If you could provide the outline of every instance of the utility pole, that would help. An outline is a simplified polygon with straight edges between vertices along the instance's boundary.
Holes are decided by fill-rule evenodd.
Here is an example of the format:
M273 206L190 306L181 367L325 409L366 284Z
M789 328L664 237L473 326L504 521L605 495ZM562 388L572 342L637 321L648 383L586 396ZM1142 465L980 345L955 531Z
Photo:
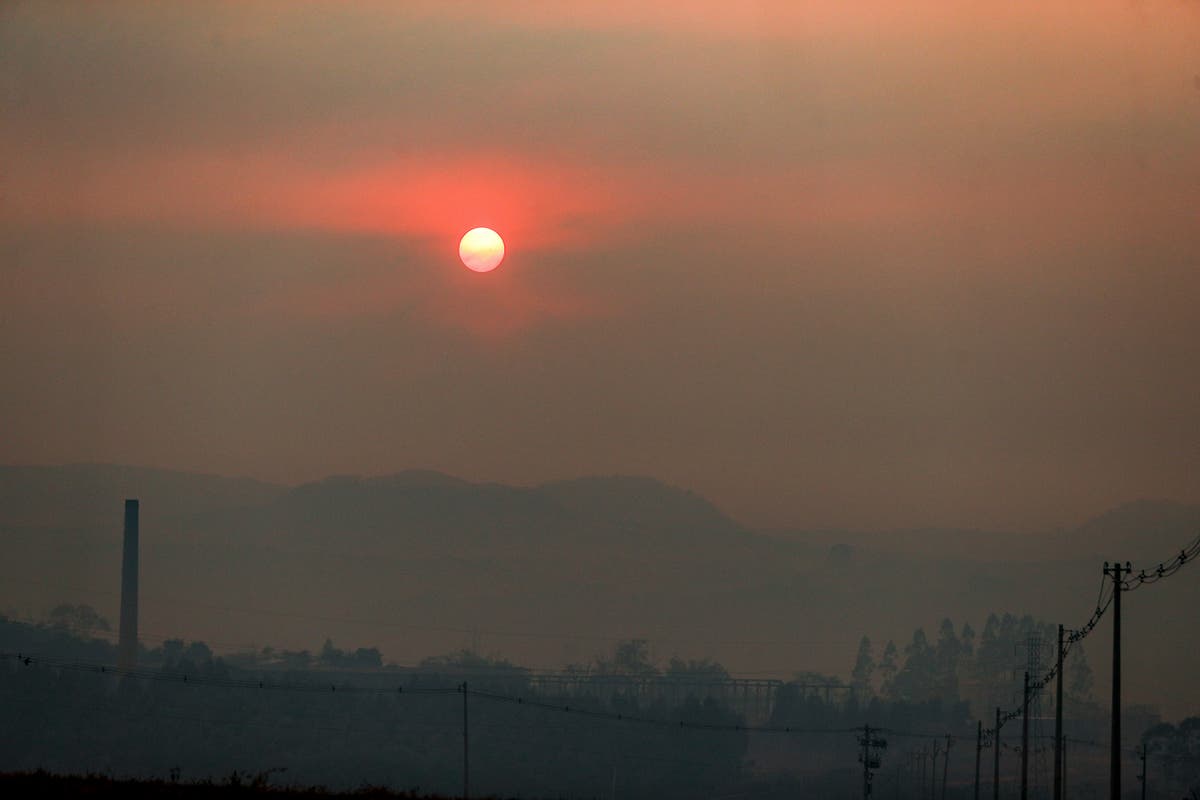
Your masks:
M1001 723L1001 715L1000 708L997 706L995 717L994 740L993 738L994 758L993 795L993 800L999 800L1000 794L1000 751L1001 743L1000 739Z
M863 728L864 732L863 736L859 740L862 747L862 752L859 759L863 766L863 796L864 800L870 797L871 789L869 744L870 736L870 726L865 724Z
M925 787L929 785L925 781L925 766L929 764L929 745L922 745L920 748L920 796L922 796L922 800L925 798Z
M1024 679L1022 717L1021 779L1020 800L1028 800L1028 760L1029 738L1029 672L1024 672Z
M936 762L941 749L935 739L931 744L930 781L929 800L935 800L937 784L936 779Z
M1138 753L1141 761L1141 772L1138 778L1141 783L1141 800L1146 800L1147 790L1147 752L1145 742L1143 742Z
M872 735L872 728L868 725L863 725L863 735L858 739L863 749L859 759L863 765L863 796L864 800L871 797L873 792L872 781L873 777L872 770L878 769L881 763L879 751L887 748L887 742L877 735L879 729L874 729L876 735Z
M1064 625L1058 624L1057 652L1055 714L1055 736L1053 790L1053 800L1062 800L1062 750L1063 728L1063 694L1064 644Z
M468 685L465 680L462 685L463 701L463 800L469 800L469 738L468 715Z
M977 720L977 739L975 769L974 792L974 800L979 800L980 794L980 773L982 742L982 720Z
M941 799L945 800L946 796L946 790L948 771L948 762L950 750L953 743L953 738L950 734L946 734L946 750L943 759L943 778Z
M1120 668L1121 664L1120 651L1120 602L1124 575L1133 571L1128 562L1123 566L1115 561L1111 566L1105 561L1104 574L1113 578L1113 646L1110 748L1110 800L1120 800L1121 782L1121 743Z
M927 775L926 768L928 757L927 746L923 744L920 751L921 767L921 782L920 797L925 799L927 784L926 779Z

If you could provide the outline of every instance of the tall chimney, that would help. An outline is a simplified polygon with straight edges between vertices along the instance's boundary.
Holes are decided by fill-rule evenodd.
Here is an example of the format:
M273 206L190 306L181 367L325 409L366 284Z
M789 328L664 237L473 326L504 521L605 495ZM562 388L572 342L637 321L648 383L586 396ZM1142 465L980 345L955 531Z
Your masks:
M122 669L136 668L138 644L137 622L138 618L139 540L139 501L135 499L125 499L120 619L118 653L118 667Z

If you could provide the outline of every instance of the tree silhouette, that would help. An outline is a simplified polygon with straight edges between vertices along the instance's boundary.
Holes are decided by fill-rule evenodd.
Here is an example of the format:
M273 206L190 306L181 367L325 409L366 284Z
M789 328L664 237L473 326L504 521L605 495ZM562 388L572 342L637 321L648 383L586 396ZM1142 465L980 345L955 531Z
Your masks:
M860 641L854 667L852 671L852 679L851 683L858 698L862 701L868 700L873 693L872 678L876 667L871 642L868 636L863 636Z
M88 636L98 632L106 632L111 630L111 626L107 620L96 612L94 608L85 604L80 605L62 604L55 607L50 613L49 618L51 625L69 630L80 635Z
M899 667L898 661L899 657L897 648L894 641L889 640L886 645L878 668L880 675L880 692L885 698L894 699L895 695L895 679L898 673Z

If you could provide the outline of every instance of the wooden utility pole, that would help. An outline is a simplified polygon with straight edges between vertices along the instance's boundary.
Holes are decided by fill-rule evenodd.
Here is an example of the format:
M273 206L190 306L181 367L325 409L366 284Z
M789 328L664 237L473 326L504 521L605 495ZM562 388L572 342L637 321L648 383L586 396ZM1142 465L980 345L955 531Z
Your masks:
M465 680L462 685L463 701L463 800L469 800L469 736L468 713L468 685Z
M1063 712L1064 628L1060 623L1058 627L1057 650L1055 717L1053 796L1054 800L1062 800L1062 750L1063 728Z
M1104 574L1113 578L1113 643L1110 746L1110 800L1120 800L1121 784L1121 688L1120 625L1121 619L1120 602L1124 575L1133 572L1128 562L1123 566L1115 561L1111 566L1106 562L1104 566Z
M936 796L937 783L936 778L936 764L940 751L940 747L935 739L931 744L930 781L929 800L935 800Z
M975 769L974 792L974 800L979 800L980 794L980 772L981 760L982 742L983 738L982 733L982 720L977 720L977 739Z
M993 800L999 800L1000 792L1000 745L1001 715L1000 708L996 707L995 723L993 743L994 753L993 797Z
M1029 673L1025 671L1024 676L1022 719L1021 777L1020 792L1020 800L1028 800L1028 760L1029 738Z
M870 764L870 729L869 725L864 725L864 734L860 741L862 746L862 751L860 758L863 765L863 796L864 800L870 797L871 791Z
M948 772L948 762L950 750L953 743L953 738L950 734L946 734L946 750L943 759L943 778L941 798L945 800L946 796L946 791Z
M887 748L887 741L878 736L879 730L873 729L868 725L863 725L863 734L859 741L862 746L862 752L859 758L863 765L863 796L864 800L871 797L873 793L872 782L872 771L879 768L881 762L879 751Z
M920 798L925 798L927 785L926 780L927 774L926 769L928 754L926 745L922 745L920 752L921 775L920 794Z
M1146 800L1147 792L1147 752L1145 742L1140 747L1139 755L1141 762L1141 772L1138 777L1141 784L1141 800Z

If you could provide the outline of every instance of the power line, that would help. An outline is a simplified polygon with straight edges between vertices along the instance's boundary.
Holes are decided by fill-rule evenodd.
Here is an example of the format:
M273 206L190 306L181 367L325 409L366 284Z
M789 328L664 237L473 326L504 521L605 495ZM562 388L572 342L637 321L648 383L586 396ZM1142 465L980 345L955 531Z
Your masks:
M56 696L48 698L7 700L10 705L44 709L47 701L64 708L105 713L135 721L141 721L148 717L167 720L187 721L205 725L219 725L231 727L296 730L295 722L268 722L257 720L222 717L199 716L174 709L158 707L133 711L119 705L110 703L101 704L71 702ZM499 731L508 732L538 730L557 730L562 733L571 729L566 727L550 728L544 725L512 723L473 723L472 731ZM316 724L306 719L303 730L343 735L352 734L370 736L379 734L379 730L354 727ZM700 767L712 766L709 762L705 762L645 754L622 752L618 757L622 760L671 763ZM416 723L408 722L405 730L447 731L460 729L460 722L435 723L431 722ZM592 756L613 757L614 753L560 746L556 747L556 752L568 752ZM1 692L11 698L18 692Z
M0 659L15 661L25 666L39 665L60 669L182 685L248 690L293 692L307 694L322 694L394 696L425 695L443 696L463 694L464 687L420 689L397 686L393 689L324 683L283 683L252 679L226 678L217 676L123 668L92 662L72 661L22 653L0 652ZM598 710L580 706L473 688L465 690L468 695L491 701L581 716L587 718L673 729L772 734L816 735L849 734L862 730L856 727L836 728L817 728L798 726L727 724L693 722ZM889 728L871 728L877 731L900 737L931 739L941 738L946 734L898 730Z
M944 735L880 728L811 728L787 726L692 722L608 711L487 690L469 689L466 682L455 688L373 687L320 682L288 683L225 676L117 667L87 661L71 661L23 653L0 652L0 659L13 660L28 667L36 663L55 669L106 674L125 678L168 682L179 685L207 686L225 689L282 691L313 694L427 695L440 696L460 694L463 701L464 773L464 795L466 788L467 701L470 695L491 702L523 706L592 719L670 729L748 733L814 735L844 735L863 731L865 791L870 792L870 770L878 767L878 758L868 752L877 746L870 732L885 733L892 736L938 740ZM1105 569L1105 577L1113 576L1112 582L1102 581L1094 612L1083 626L1072 631L1062 640L1062 654L1089 635L1112 606L1119 613L1120 593L1169 577L1200 555L1200 535L1169 560L1161 563L1151 573L1142 570L1135 578L1127 568ZM1003 714L996 708L996 726L986 731L988 740L996 749L996 769L998 773L1000 743L999 733L1004 724L1022 715L1027 725L1030 696L1043 690L1061 670L1061 660L1037 680L1031 680L1027 671L1022 706ZM468 629L400 625L379 620L366 620L241 608L245 612L342 622L352 622L464 632ZM543 638L604 639L621 640L625 638L544 633L527 635ZM1121 748L1118 735L1111 736L1114 775L1118 775ZM191 605L233 611L239 609L203 604ZM530 677L528 672L516 671L507 678ZM1029 746L1021 747L1022 759L1028 758ZM1119 720L1119 709L1114 702L1114 720ZM507 635L499 631L486 631L490 635ZM579 675L580 680L587 682L588 675ZM984 730L977 731L982 744ZM195 718L202 722L215 721Z
M1130 591L1146 584L1155 583L1178 572L1184 564L1200 556L1200 536L1197 536L1170 561L1160 563L1156 569L1149 573L1143 570L1135 577L1120 581L1121 591ZM1113 582L1106 575L1101 581L1095 609L1084 625L1077 629L1070 630L1064 641L1064 655L1069 654L1071 646L1085 639L1095 628L1112 605L1116 594ZM1058 668L1057 663L1039 678L1030 682L1030 690L1040 692L1056 677ZM1000 726L1020 716L1023 711L1019 707L1003 714L1000 719ZM995 731L985 728L985 735L991 735Z
M681 720L675 721L624 713L603 711L576 706L566 703L558 703L475 689L468 689L470 695L498 702L525 706L570 714L575 714L591 718L668 728L733 732L803 734L843 734L856 732L859 728L808 728L789 726L772 726L756 725L700 723Z
M1186 546L1173 558L1168 561L1159 563L1156 569L1152 569L1148 574L1145 569L1140 570L1138 575L1130 578L1122 582L1122 591L1129 592L1148 584L1153 584L1178 572L1184 564L1200 556L1200 534L1193 541Z

